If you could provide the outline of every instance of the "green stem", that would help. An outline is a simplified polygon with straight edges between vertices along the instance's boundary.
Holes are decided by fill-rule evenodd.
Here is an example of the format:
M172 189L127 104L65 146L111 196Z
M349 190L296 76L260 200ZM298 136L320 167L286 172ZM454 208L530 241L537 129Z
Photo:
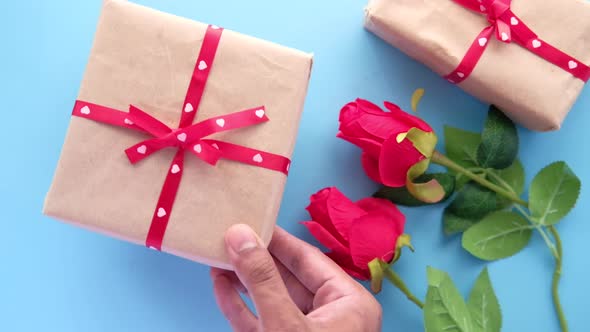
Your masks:
M395 285L398 289L404 293L409 300L415 304L422 310L424 306L424 303L420 301L417 297L415 297L407 287L399 275L397 275L392 269L388 268L384 270L385 275L390 282Z
M431 160L432 162L443 166L449 169L464 175L479 184L493 191L515 203L519 204L526 207L528 206L528 203L509 191L489 181L482 177L478 176L472 172L457 164L436 150L432 155Z
M540 226L535 227L539 232L549 248L552 254L556 260L560 259L560 255L556 247L552 242L546 232L544 228Z
M567 332L568 330L567 321L564 314L561 304L559 296L558 288L561 276L562 262L563 252L562 243L559 234L557 230L554 226L549 226L547 227L553 236L555 240L557 251L558 256L556 258L555 270L554 271L552 283L552 293L555 309L558 317L562 332Z
M443 166L465 176L515 203L515 208L526 217L539 232L555 258L556 262L552 282L552 293L555 309L560 325L562 332L568 332L567 322L561 304L559 296L558 288L562 272L562 265L563 251L561 239L555 227L550 225L546 227L552 235L555 240L555 246L549 237L544 227L533 221L524 208L528 208L528 202L519 198L511 186L493 172L483 169L482 170L503 186L504 188L488 181L486 179L475 174L470 170L464 168L437 151L436 150L431 158L432 162ZM476 171L481 169L474 169Z
M533 221L530 216L522 207L518 205L514 205L514 208L520 212L529 222L531 225L535 226L535 229L539 232L546 244L550 250L553 256L557 259L559 256L555 246L547 234L546 230L541 226Z
M515 195L517 194L514 189L510 185L494 172L491 170L485 170L485 174L489 175L501 185L510 192Z

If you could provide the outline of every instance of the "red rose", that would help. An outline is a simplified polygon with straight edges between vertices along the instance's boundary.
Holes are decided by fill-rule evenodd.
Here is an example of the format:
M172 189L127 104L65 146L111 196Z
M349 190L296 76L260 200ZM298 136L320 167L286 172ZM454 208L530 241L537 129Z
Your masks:
M307 209L313 220L303 223L318 241L332 251L326 254L352 276L362 280L370 280L371 276L368 264L376 258L388 263L397 258L400 247L398 240L403 236L405 217L394 204L387 200L374 198L367 198L354 203L345 196L336 188L326 188L311 196L311 201Z
M411 129L415 128L425 133L432 133L432 128L421 119L405 112L395 105L386 101L384 105L391 112L386 112L373 103L360 99L343 106L340 115L340 130L337 136L354 144L362 149L362 164L368 176L375 181L391 187L401 187L406 185L408 172L413 166L430 157L436 143L436 137L431 134L425 149L419 149L408 135Z

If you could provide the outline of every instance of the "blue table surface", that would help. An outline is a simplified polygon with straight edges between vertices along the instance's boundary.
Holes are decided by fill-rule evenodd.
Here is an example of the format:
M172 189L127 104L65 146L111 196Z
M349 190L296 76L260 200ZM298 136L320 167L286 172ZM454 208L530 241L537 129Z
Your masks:
M102 0L5 1L0 4L0 92L4 125L0 133L3 144L0 168L0 205L2 234L0 261L0 331L225 331L230 329L215 304L207 267L166 254L161 254L52 220L41 215L42 204L53 174L90 49ZM140 0L141 4L197 20L213 23L254 36L315 53L315 65L292 167L278 223L300 238L316 243L298 222L309 218L304 210L310 194L325 186L337 186L354 200L370 195L378 186L365 177L360 165L358 148L335 138L338 113L341 106L359 96L378 102L390 99L408 109L411 94L418 87L426 88L426 95L420 106L421 114L440 134L444 124L476 130L481 128L487 106L447 83L429 70L364 30L362 25L365 0L238 1ZM489 264L490 271L504 314L504 331L558 331L549 290L553 261L541 238L536 234L529 247L515 257ZM441 230L441 206L418 209L404 209L408 217L407 232L412 235L416 253L403 256L396 269L421 299L426 293L426 265L448 270L465 295L485 264L460 249L460 239L444 237ZM541 134L519 129L522 147L520 156L526 166L527 182L543 166L558 159L567 161L584 182L590 181L587 129L590 119L590 92L586 88L559 132ZM559 226L564 242L565 258L561 294L572 331L586 331L589 310L586 301L590 295L587 273L590 268L585 237L590 233L588 191L583 190L578 206ZM422 314L389 284L378 297L384 308L384 331L423 331Z

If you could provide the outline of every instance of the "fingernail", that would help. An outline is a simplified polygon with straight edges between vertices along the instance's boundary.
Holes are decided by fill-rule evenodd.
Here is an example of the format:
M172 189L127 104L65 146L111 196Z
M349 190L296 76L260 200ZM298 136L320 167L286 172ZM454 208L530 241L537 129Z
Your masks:
M259 243L258 237L254 231L248 226L243 224L239 224L233 226L228 229L225 236L225 240L227 244L234 252L239 253L252 248L258 247Z

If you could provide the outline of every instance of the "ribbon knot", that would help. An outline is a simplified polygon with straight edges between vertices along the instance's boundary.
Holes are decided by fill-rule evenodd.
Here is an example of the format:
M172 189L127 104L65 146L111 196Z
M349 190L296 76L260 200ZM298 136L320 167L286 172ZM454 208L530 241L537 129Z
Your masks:
M496 34L496 38L500 41L507 43L510 43L512 40L512 35L511 28L509 23L510 17L507 22L504 18L509 16L505 15L510 11L510 6L511 0L485 0L480 8L485 8L485 13L486 11L488 21L495 27Z
M215 166L222 155L218 144L209 143L203 139L213 134L247 127L270 121L266 115L264 107L259 107L208 119L202 121L185 128L172 129L147 113L132 105L129 110L129 120L136 126L155 137L154 138L142 141L125 150L126 155L131 163L134 164L144 159L154 153L162 149L170 147L175 147L182 151L188 151L204 161Z
M568 72L575 77L585 82L590 79L590 68L579 60L561 51L538 37L511 9L511 0L452 0L465 8L487 16L487 21L491 24L482 30L471 45L466 54L454 71L443 77L453 84L460 83L469 77L482 56L494 33L497 40L506 43L514 42L540 57L550 62Z

